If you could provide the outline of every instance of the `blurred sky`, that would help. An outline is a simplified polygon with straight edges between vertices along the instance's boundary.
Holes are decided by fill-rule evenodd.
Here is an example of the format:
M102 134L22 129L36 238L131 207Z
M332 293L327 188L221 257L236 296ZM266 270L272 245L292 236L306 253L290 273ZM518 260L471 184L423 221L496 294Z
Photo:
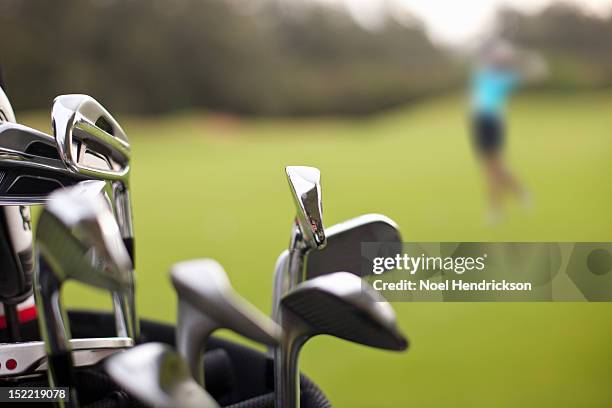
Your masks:
M419 17L426 23L430 35L434 40L455 45L465 43L487 29L492 23L492 18L499 7L507 5L526 11L535 11L560 0L468 0L464 1L450 0L316 0L325 3L334 3L343 4L348 8L355 19L366 26L374 27L381 21L382 11L385 7L392 9L395 15L401 16L407 10ZM564 0L564 2L577 4L593 13L607 15L612 7L612 0Z

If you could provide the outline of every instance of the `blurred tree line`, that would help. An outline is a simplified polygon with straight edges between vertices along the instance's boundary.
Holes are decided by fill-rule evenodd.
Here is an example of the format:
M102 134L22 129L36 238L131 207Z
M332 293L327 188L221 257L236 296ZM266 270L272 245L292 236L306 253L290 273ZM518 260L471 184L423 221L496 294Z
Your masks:
M430 42L419 23L409 24L388 18L387 23L376 30L367 30L355 23L343 9L313 5L307 1L256 0L243 2L224 0L0 0L0 31L4 40L0 59L10 96L17 109L48 107L56 94L76 92L91 94L115 110L153 113L196 106L239 113L276 115L367 112L404 102L448 87L454 79L447 57Z
M605 18L584 14L577 6L565 3L557 3L534 15L521 13L511 9L502 10L498 16L499 35L509 39L518 44L529 47L544 53L551 67L551 75L546 85L554 88L605 87L612 86L612 14Z
M464 65L452 52L430 42L421 23L413 18L398 18L390 13L380 27L367 29L357 23L340 7L316 5L306 0L0 0L0 32L3 43L0 60L10 97L16 109L48 108L54 96L64 93L89 93L114 110L153 113L197 107L247 114L280 115L327 114L357 114L370 112L462 86ZM500 32L517 42L545 52L554 60L554 83L562 84L598 86L611 83L611 21L586 16L577 10L564 6L551 8L533 16L506 10L501 14Z

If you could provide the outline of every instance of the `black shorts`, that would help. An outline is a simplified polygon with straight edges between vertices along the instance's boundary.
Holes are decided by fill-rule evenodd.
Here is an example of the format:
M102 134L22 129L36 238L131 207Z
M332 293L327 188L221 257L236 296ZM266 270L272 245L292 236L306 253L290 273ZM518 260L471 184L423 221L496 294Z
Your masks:
M505 127L502 119L494 115L480 114L475 114L472 119L472 136L475 149L480 153L495 153L502 149L505 138Z

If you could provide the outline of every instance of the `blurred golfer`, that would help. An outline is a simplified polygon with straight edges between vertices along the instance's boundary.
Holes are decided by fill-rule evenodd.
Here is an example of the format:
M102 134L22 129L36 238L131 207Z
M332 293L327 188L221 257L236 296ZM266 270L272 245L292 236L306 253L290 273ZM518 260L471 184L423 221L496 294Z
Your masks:
M489 43L482 49L471 81L472 124L473 142L486 176L489 200L487 214L487 220L492 223L500 222L502 215L502 203L505 193L512 193L528 208L531 204L531 197L529 192L519 181L508 168L503 156L503 150L506 136L505 125L505 106L511 94L522 82L542 78L546 72L546 65L542 59L531 53L519 53L509 42L498 40Z

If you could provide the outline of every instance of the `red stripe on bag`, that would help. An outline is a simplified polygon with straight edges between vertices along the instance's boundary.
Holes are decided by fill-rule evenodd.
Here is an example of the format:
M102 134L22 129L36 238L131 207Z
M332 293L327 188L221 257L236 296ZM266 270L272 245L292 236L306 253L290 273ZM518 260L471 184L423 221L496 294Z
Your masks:
M36 317L36 307L33 305L21 310L19 310L18 314L20 323L25 323L34 320ZM0 315L0 329L4 329L7 327L6 323L6 319L4 315Z

